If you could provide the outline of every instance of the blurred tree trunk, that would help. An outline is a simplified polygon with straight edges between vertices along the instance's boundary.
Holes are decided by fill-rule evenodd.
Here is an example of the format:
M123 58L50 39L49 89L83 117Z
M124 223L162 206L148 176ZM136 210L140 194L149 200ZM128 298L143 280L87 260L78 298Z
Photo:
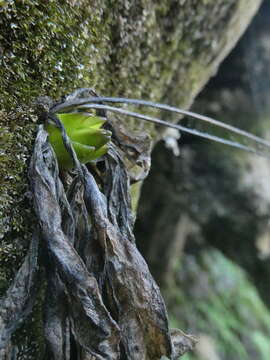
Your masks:
M247 270L267 305L270 304L268 279L270 271L269 248L269 163L268 159L258 157L189 136L183 135L179 142L181 157L176 157L161 143L155 149L152 156L152 170L143 187L136 232L140 248L143 252L155 276L165 289L172 275L175 263L179 261L184 245L187 253L195 255L210 245L217 247L227 256ZM266 0L248 30L232 52L221 66L217 75L208 84L193 104L193 110L232 124L263 137L267 137L269 117L269 82L268 69L270 56L268 35L270 7ZM161 256L163 260L161 267L160 260Z
M228 53L244 31L260 5L261 0L217 0L188 2L168 0L158 4L153 1L144 2L140 0L113 2L105 0L99 1L60 1L40 2L28 0L23 2L15 1L2 1L0 9L0 20L1 92L0 101L1 107L0 130L2 168L0 180L1 189L0 204L0 280L1 294L5 293L23 260L35 222L27 194L27 181L26 172L36 130L37 118L32 106L34 99L40 95L48 95L55 99L66 94L77 87L94 87L99 94L147 98L155 101L171 103L186 108L193 102L194 98L211 76L215 73L220 62ZM24 357L36 359L40 357L43 349L43 337L41 321L40 302L27 324L17 333L13 340L13 358L18 359ZM130 122L128 126L130 132L139 127L139 133L150 133L154 141L159 137L159 131L148 125L140 125ZM134 197L139 197L136 190Z

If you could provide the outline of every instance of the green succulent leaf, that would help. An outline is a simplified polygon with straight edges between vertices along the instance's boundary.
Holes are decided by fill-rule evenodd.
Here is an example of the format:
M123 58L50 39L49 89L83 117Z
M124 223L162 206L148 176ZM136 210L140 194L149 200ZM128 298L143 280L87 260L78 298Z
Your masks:
M108 151L108 143L111 139L111 132L102 128L107 119L83 113L66 113L64 114L56 114L64 126L76 153L81 163L87 163L100 157ZM65 148L62 139L61 132L54 124L48 123L46 129L49 135L49 140L56 154L60 168L65 169L69 169L73 167L73 163L69 154Z
M66 131L76 131L77 129L84 128L94 128L99 129L106 121L106 119L101 117L95 116L89 114L81 113L65 113L61 114L57 114L58 117L66 128Z

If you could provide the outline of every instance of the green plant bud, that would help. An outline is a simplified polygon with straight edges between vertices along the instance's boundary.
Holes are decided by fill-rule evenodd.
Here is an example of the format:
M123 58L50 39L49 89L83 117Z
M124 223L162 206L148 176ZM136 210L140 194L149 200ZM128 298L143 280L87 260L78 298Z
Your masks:
M68 113L66 114L57 114L62 123L65 128L66 132L70 139L76 153L81 163L86 163L96 159L105 154L108 150L107 144L111 138L111 132L100 127L106 122L106 119L99 117L81 113ZM49 140L56 154L60 169L69 169L73 167L73 162L63 143L61 132L54 124L48 123L46 126L46 130L49 135Z

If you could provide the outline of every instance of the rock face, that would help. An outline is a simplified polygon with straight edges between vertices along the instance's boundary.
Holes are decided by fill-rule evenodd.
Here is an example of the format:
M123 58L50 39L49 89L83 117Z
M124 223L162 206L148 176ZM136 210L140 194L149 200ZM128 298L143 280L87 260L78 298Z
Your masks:
M1 240L0 259L0 289L3 294L21 262L32 230L33 215L27 192L26 171L36 129L37 116L32 106L34 99L41 95L48 95L55 99L66 94L77 87L94 87L100 94L147 98L156 101L168 102L187 108L206 82L215 72L220 62L237 41L261 3L261 0L214 0L189 2L168 0L158 4L153 1L146 2L141 0L112 2L107 0L97 1L67 1L63 3L58 1L42 2L27 0L22 3L13 1L2 1L0 11L0 54L1 58L0 79L1 90L0 101L1 106L0 129L1 153L0 236ZM139 132L151 132L153 138L157 137L158 131L147 125L142 125ZM39 332L33 322L28 328L29 338L35 338ZM129 128L136 128L138 124L130 123ZM32 350L40 345L36 339Z

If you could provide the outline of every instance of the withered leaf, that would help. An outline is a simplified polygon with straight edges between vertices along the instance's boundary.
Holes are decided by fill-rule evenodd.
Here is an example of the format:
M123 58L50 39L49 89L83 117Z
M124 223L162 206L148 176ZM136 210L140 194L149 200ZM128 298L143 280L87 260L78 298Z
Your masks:
M36 138L35 148L30 167L31 179L34 197L34 205L39 221L41 235L47 249L49 259L65 288L72 332L75 339L83 348L98 359L117 359L119 351L119 331L117 325L108 312L103 303L98 287L96 279L88 272L84 263L63 231L59 196L63 194L60 190L58 175L58 168L52 149L47 140L47 133L42 129L40 129Z

